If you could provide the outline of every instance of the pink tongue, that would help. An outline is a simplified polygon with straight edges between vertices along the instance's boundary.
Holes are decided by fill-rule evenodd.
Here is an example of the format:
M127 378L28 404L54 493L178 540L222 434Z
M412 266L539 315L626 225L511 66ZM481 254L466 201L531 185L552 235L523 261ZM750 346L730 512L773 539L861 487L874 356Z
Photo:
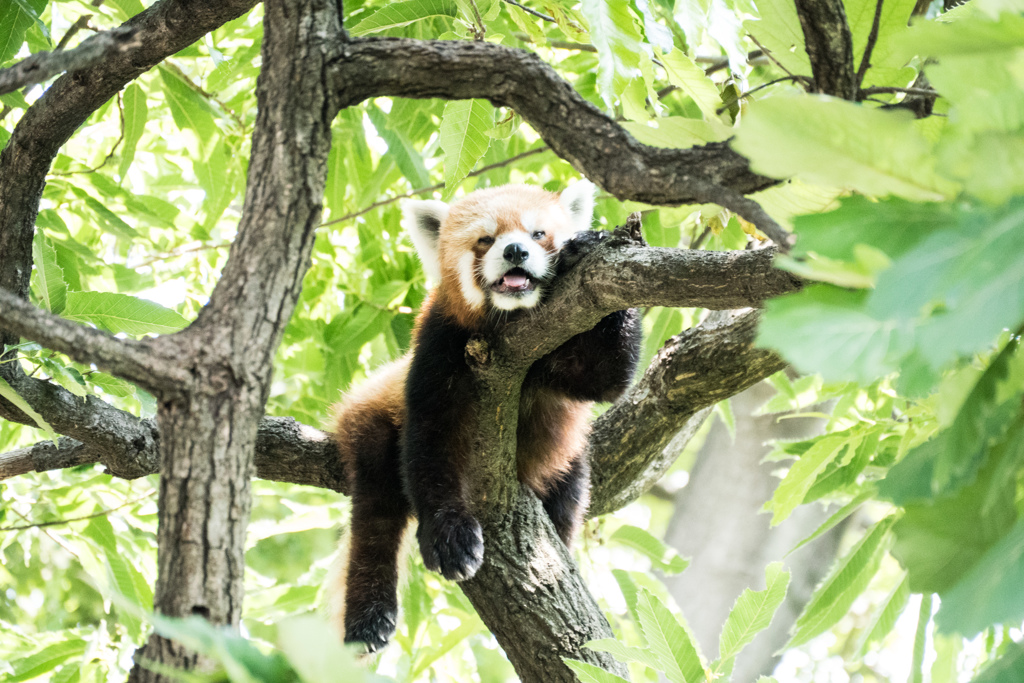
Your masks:
M523 288L527 286L528 280L527 276L516 274L506 274L503 279L503 283L506 287L513 288Z

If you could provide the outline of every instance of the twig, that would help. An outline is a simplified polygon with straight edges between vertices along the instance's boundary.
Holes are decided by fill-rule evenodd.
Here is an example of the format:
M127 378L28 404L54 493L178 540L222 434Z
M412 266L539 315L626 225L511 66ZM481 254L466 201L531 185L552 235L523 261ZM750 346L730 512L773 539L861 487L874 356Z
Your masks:
M776 59L772 53L759 42L753 34L748 34L748 36L753 43L759 47L763 55L780 68L788 75L794 78L797 77L791 72L780 62Z
M8 93L28 85L40 83L59 73L84 69L105 60L110 54L140 47L135 27L121 26L97 34L88 38L72 50L62 50L51 52L44 51L32 55L15 65L0 71L0 94Z
M717 109L715 113L720 114L734 104L765 88L781 82L792 81L803 81L808 83L811 81L807 77L798 75L791 75L778 78L768 82L739 95L732 101Z
M319 227L325 227L343 222L365 214L377 208L391 204L398 201L445 188L443 182L428 187L412 190L404 194L375 202L359 210L322 223ZM494 169L506 166L524 158L550 150L550 148L545 145L498 162L486 166L469 173L466 177L475 177Z
M140 263L130 266L134 269L138 269L150 266L158 262L172 259L190 253L208 250L215 250L230 247L231 242L224 242L215 244L207 243L203 243L189 247L180 249L154 256Z
M109 515L119 510L143 501L151 497L157 493L157 489L139 497L128 501L114 508L107 509L88 515L46 522L34 523L23 525L0 528L0 532L18 531L36 528L69 524L75 522ZM28 519L23 515L19 514L24 519Z
M707 237L711 232L711 226L707 225L700 235L694 240L691 243L688 247L690 249L698 249L702 244Z
M597 52L596 46L586 43L580 43L571 41L557 40L549 40L545 43L552 48L561 49L582 51L591 52ZM537 44L532 37L525 33L520 32L516 32L512 35L521 42Z
M111 159L120 145L125 140L125 122L123 105L120 91L117 95L118 108L120 121L120 133L119 138L101 163L96 167L62 173L57 172L50 174L54 176L69 176L79 174L86 174L93 173L103 168Z
M556 23L556 19L552 17L527 7L514 0L504 0L507 4L513 5L530 14L549 22Z
M60 51L64 49L70 41L81 29L86 28L93 15L91 14L86 14L81 16L70 26L68 30L55 47L55 51Z
M860 65L856 75L856 85L859 91L867 71L871 67L870 59L878 37L880 22L884 0L877 0L872 26L868 36L867 41Z

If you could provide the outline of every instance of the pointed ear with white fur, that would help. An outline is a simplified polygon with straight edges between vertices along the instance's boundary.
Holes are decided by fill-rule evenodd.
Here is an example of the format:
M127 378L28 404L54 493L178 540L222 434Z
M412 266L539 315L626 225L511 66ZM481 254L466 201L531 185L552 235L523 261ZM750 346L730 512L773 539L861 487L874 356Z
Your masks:
M575 230L579 231L591 229L593 219L594 205L595 185L588 180L580 180L561 192L559 202L570 218Z
M407 231L415 246L425 273L434 283L440 282L441 276L439 254L439 234L441 226L449 213L449 205L437 200L409 200L401 202L402 216L402 227Z

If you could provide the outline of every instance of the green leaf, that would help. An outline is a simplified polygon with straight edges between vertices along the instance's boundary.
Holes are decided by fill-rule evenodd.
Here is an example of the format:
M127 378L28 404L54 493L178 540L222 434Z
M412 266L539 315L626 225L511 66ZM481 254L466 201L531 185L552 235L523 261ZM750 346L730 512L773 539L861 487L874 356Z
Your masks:
M877 523L846 555L835 564L829 575L818 587L796 622L794 635L784 648L788 649L802 645L830 628L848 613L850 607L867 586L877 570L892 541L891 530L897 518L890 516Z
M386 680L368 672L356 662L351 650L338 647L336 636L321 619L313 616L301 616L285 620L278 628L278 645L304 683L334 683L341 681L356 683L369 683Z
M24 34L35 21L39 21L39 15L46 8L47 0L33 0L29 3L22 0L18 2L11 2L0 4L0 64L10 60L20 49L24 39Z
M612 534L611 539L617 541L638 551L650 559L654 568L658 569L667 574L679 574L689 565L689 561L678 555L676 551L648 532L638 527L630 525L623 525Z
M649 649L629 646L614 639L601 639L588 642L585 647L592 650L606 652L613 655L617 661L627 663L639 663L660 672L664 668L659 658Z
M942 593L942 603L936 619L940 631L946 633L958 633L968 639L993 624L1014 624L1024 618L1024 595L1020 590L1024 576L1024 519L1019 519L1008 534L988 549L960 581L950 589Z
M182 130L190 129L195 132L199 139L205 146L218 131L213 111L207 101L198 93L180 75L169 69L160 67L160 73L166 99L175 123Z
M715 122L676 116L653 119L657 127L653 127L644 122L624 121L621 125L641 143L653 146L668 148L688 148L705 143L723 141L731 135L731 130L725 126Z
M617 675L608 672L594 665L581 661L563 658L563 662L573 671L576 673L581 683L628 683L628 681Z
M42 364L52 379L74 395L84 398L88 393L85 387L85 383L79 372L72 368L68 368L50 358L42 358Z
M361 36L390 29L398 28L425 19L444 16L453 18L458 15L458 8L454 0L408 0L403 2L392 2L384 5L350 29L350 33L356 36Z
M36 653L24 658L11 662L12 674L4 677L5 683L18 683L34 679L54 669L71 658L84 656L88 643L80 639L71 639L51 645Z
M789 516L795 508L803 502L806 495L818 476L833 459L837 457L844 448L856 449L864 434L837 433L823 437L815 442L792 466L766 507L773 511L772 526L777 525Z
M936 161L930 145L916 129L912 115L874 109L824 96L776 96L751 103L732 145L739 152L750 159L753 171L779 178L795 177L807 182L851 190L874 196L894 195L917 200L940 200L955 195L958 185L939 176L935 171Z
M704 680L704 669L695 645L690 636L669 610L648 591L642 590L638 598L637 610L640 622L640 627L651 651L660 663L660 669L673 683L695 683Z
M124 294L104 292L70 292L67 298L67 304L62 317L81 323L91 323L114 334L123 333L137 336L154 333L163 334L175 332L187 326L189 322L179 314L156 303Z
M487 151L490 139L487 133L493 126L493 107L485 100L455 100L446 103L439 132L439 144L445 155L444 163L445 179L444 199L450 199L460 183Z
M37 231L33 244L33 259L34 263L33 284L37 297L46 309L52 313L60 314L65 308L68 286L64 279L63 271L58 262L56 251L50 242L42 235L41 231Z
M121 153L121 159L118 169L118 174L123 180L134 158L137 145L144 131L148 115L148 110L145 93L139 85L133 83L126 88L123 96L124 116L124 140Z
M708 122L719 122L719 116L717 110L723 106L722 99L717 86L696 63L680 50L675 49L661 57L661 61L666 71L670 83L678 87L696 103Z
M928 627L931 623L933 600L932 594L925 594L921 599L913 649L911 669L911 675L908 683L924 683L924 660L926 644L928 637Z
M881 641L885 636L889 634L908 603L910 595L909 577L905 576L877 608L870 625L864 629L861 641L856 651L863 655L871 644Z
M725 623L720 638L720 661L715 670L724 672L731 671L735 657L751 642L757 634L767 628L786 595L791 574L783 569L782 562L774 562L767 566L765 572L766 589L762 591L753 591L746 588L736 601Z
M786 557L800 548L816 539L828 531L847 518L874 496L874 490L866 490L861 493L839 510L834 513L811 534L802 540L795 546L787 552Z
M609 108L613 108L627 92L630 82L638 78L643 80L647 86L646 90L651 90L650 63L650 48L644 41L629 11L629 3L613 0L582 0L581 10L589 25L591 39L598 51L598 85L602 97ZM640 101L631 103L634 109L643 110L643 89L641 89ZM650 98L652 102L658 101L653 91Z
M1024 679L1024 645L1013 642L1002 656L990 663L978 677L973 679L972 683L1018 683Z
M414 188L422 188L431 185L430 178L420 154L404 135L389 126L387 117L376 105L369 105L367 109L367 114L378 134L388 144L388 155L398 167Z
M756 5L759 18L745 21L744 26L770 53L789 73L811 75L810 62L806 52L804 38L794 3L784 0L760 0Z
M3 377L0 377L0 395L20 410L33 419L37 426L47 434L55 446L59 446L57 435L48 422L23 399Z

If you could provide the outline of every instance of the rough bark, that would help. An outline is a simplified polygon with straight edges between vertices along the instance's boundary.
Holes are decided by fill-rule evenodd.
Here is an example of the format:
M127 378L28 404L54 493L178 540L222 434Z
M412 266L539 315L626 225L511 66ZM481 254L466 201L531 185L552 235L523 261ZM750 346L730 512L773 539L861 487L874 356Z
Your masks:
M712 657L717 651L721 629L738 596L745 588L763 588L763 568L772 561L783 560L786 553L824 521L826 511L816 506L800 507L778 527L770 528L768 516L761 513L763 505L772 495L779 481L772 473L774 464L761 462L771 449L770 441L809 438L822 430L825 421L815 418L778 419L778 415L753 415L775 392L768 383L757 384L731 399L736 421L735 439L721 422L713 426L692 470L688 484L675 495L676 507L665 541L692 559L686 573L665 580L704 652ZM776 654L788 639L788 631L836 556L841 530L831 531L784 560L792 576L786 600L777 612L769 629L761 633L739 656L732 676L735 681L754 681L761 675L770 675L778 660Z
M158 537L158 576L153 604L159 613L176 617L198 614L216 624L238 625L242 612L245 531L251 505L250 484L257 431L269 390L273 355L293 310L309 260L320 215L333 118L338 111L325 85L325 71L331 45L342 32L338 3L309 0L268 0L265 4L263 66L257 87L258 112L241 223L222 278L195 323L176 337L193 381L173 397L162 396L157 418L161 439L160 519ZM139 654L130 679L135 682L171 680L137 664L144 659L178 669L203 670L207 663L175 642L154 634Z
M859 85L853 58L853 43L842 0L794 0L805 40L805 46L811 65L816 91L849 100L856 100Z

